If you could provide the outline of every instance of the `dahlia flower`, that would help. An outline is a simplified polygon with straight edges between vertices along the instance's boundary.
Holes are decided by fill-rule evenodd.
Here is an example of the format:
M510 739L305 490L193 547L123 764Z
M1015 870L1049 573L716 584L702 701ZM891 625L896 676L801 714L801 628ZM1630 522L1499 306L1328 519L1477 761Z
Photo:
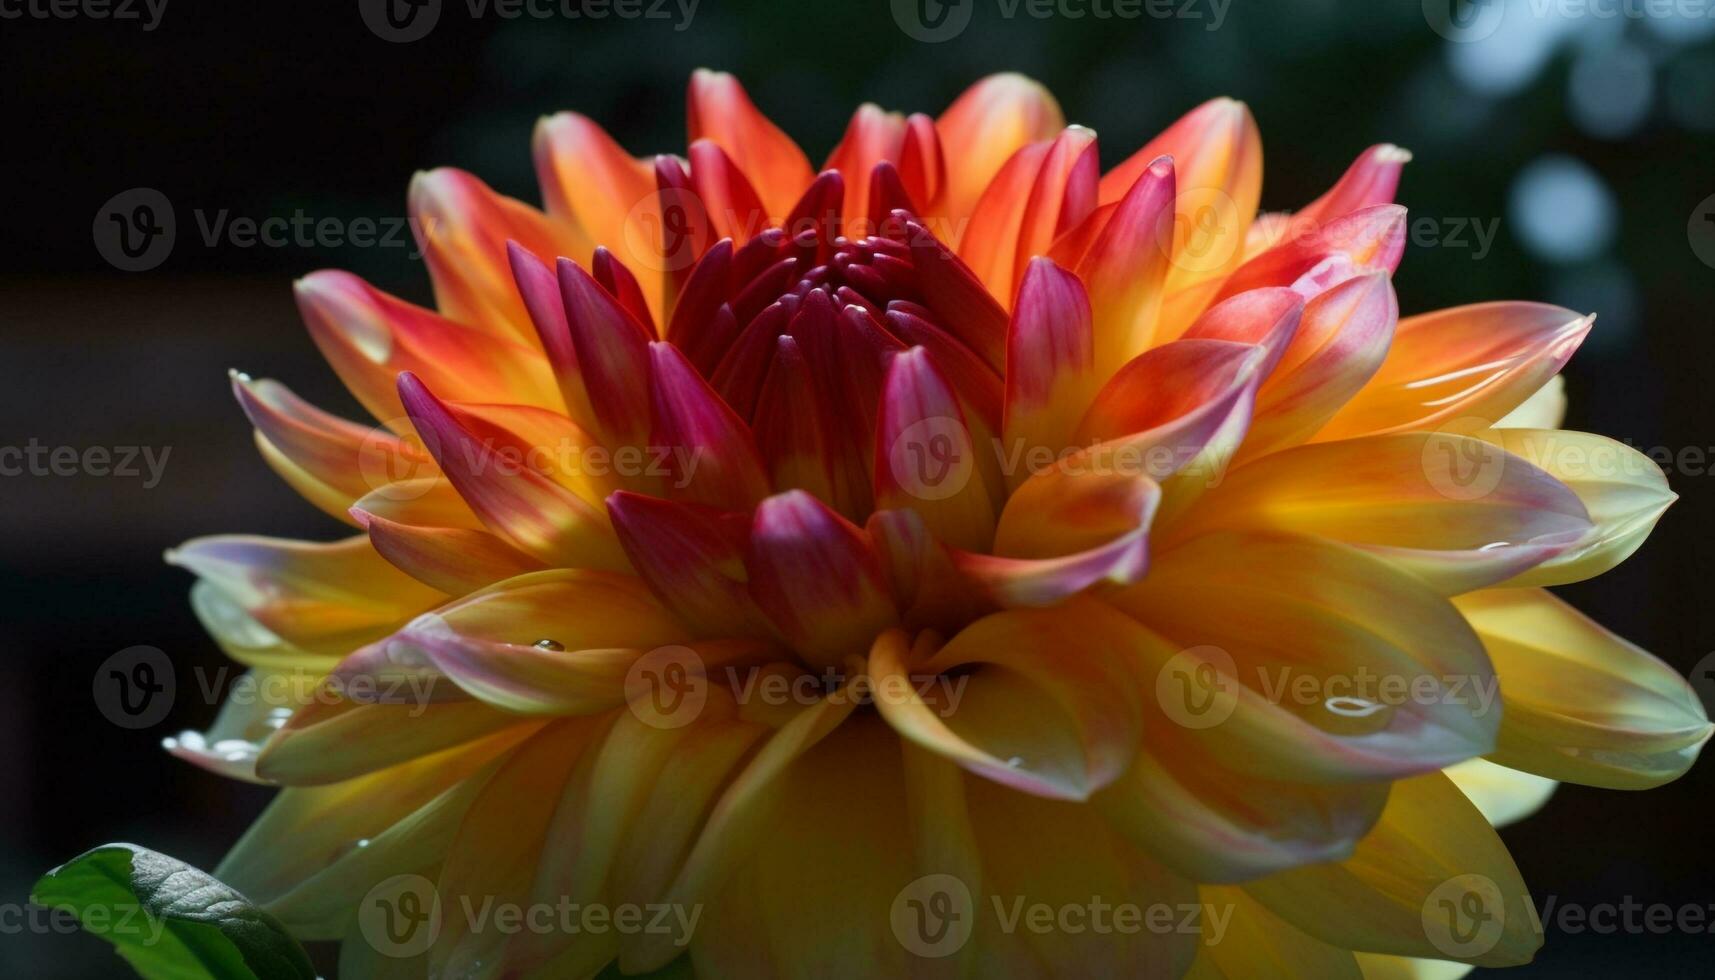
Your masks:
M699 70L688 87L689 152L636 159L586 117L543 118L532 144L545 207L538 211L452 169L417 174L408 193L437 308L417 307L339 271L313 272L295 287L312 338L378 427L315 409L272 380L232 379L265 461L309 501L354 530L329 544L232 535L190 541L168 557L196 574L195 611L266 696L231 701L209 732L180 735L168 748L221 774L284 788L216 873L305 939L342 941L342 976L567 977L679 967L704 977L1050 976L1442 976L1529 960L1540 941L1529 894L1492 825L1530 813L1559 781L1634 790L1676 778L1712 731L1691 689L1665 664L1585 618L1543 588L1598 575L1634 551L1674 496L1650 460L1606 437L1560 430L1560 372L1594 318L1540 303L1492 302L1399 318L1391 276L1403 253L1405 212L1393 199L1408 153L1389 144L1365 150L1325 194L1291 213L1259 214L1262 144L1248 108L1227 98L1204 103L1104 174L1092 130L1068 124L1048 91L1016 74L982 79L936 118L861 106L820 172L729 75ZM436 920L422 941L373 934L363 903L398 882L430 882ZM612 910L613 916L505 929L485 908ZM675 910L660 929L622 921L623 908Z

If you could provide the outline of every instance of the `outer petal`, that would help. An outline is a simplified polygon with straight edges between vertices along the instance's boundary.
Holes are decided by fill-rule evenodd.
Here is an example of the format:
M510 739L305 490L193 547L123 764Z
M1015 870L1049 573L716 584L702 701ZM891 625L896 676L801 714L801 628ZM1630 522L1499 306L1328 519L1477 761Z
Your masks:
M1353 953L1312 938L1275 916L1241 889L1207 885L1198 891L1206 909L1224 911L1230 916L1230 923L1219 940L1206 943L1186 980L1296 980L1312 976L1321 980L1363 980Z
M969 217L980 196L1013 153L1032 142L1051 138L1065 126L1061 110L1050 93L1037 82L1019 74L1008 73L989 76L965 91L934 123L947 169L945 190L933 209L962 229L961 220Z
M1567 550L1506 584L1515 586L1564 584L1593 577L1619 564L1639 548L1675 497L1659 467L1646 455L1613 439L1590 434L1554 430L1496 429L1475 432L1476 436L1503 448L1512 457L1521 458L1553 475L1576 494L1588 511L1594 527ZM1479 486L1505 474L1496 474L1495 457L1489 456L1490 465L1464 475Z
M644 284L643 293L657 320L661 317L663 297L658 275L651 275L660 258L639 248L645 241L638 223L640 205L655 194L656 186L652 167L647 160L632 157L597 124L578 113L564 112L539 119L533 135L532 146L538 180L549 215L576 228L575 251L564 253L578 262L590 262L597 246L616 250L629 269L644 270L651 281Z
M528 315L513 284L506 252L507 241L516 241L537 255L567 255L576 250L576 238L536 209L496 193L474 176L450 167L416 174L411 183L407 205L417 239L434 282L438 309L450 318L492 334L531 343L535 335Z
M958 252L994 297L1006 304L1015 293L1030 257L1046 253L1058 234L1078 225L1094 206L1098 166L1095 132L1073 125L1051 141L1033 143L1019 150L1001 169L977 203L967 232Z
M1348 861L1287 872L1249 885L1246 890L1277 915L1310 935L1339 947L1391 955L1455 959L1489 967L1527 963L1542 942L1531 900L1507 851L1484 817L1443 774L1434 773L1396 783L1379 825Z
M167 561L191 570L268 631L303 649L333 655L345 653L399 622L445 599L443 594L415 581L386 562L362 535L327 544L244 535L225 535L194 539L168 552Z
M1214 291L1241 260L1246 230L1257 213L1262 181L1261 137L1246 105L1220 97L1197 107L1103 177L1098 200L1103 204L1120 200L1149 166L1161 156L1172 157L1177 173L1173 262L1164 287L1166 296L1156 337L1163 339L1177 338L1214 297Z
M1097 374L1104 380L1137 355L1149 348L1157 336L1158 324L1172 265L1172 244L1176 183L1172 159L1159 159L1142 171L1130 189L1118 200L1092 245L1077 259L1076 274L1088 287L1094 318Z
M700 69L693 74L687 97L689 141L709 138L719 145L733 160L756 189L770 215L783 218L787 214L814 176L807 158L794 142L758 110L737 80L730 74Z
M1493 763L1485 759L1471 759L1448 768L1444 772L1493 826L1500 828L1529 817L1546 804L1558 785L1557 781Z
M382 428L371 428L333 416L308 404L276 381L257 381L237 372L231 372L232 388L248 418L256 428L256 437L266 459L284 479L314 504L342 521L353 522L347 511L352 503L383 484L404 476L424 475L434 470L433 460L421 447Z
M294 287L299 309L319 349L362 405L375 417L402 434L409 430L396 391L396 377L405 370L417 373L453 400L479 402L505 401L565 410L560 394L539 353L519 341L503 336L490 336L378 291L352 274L321 270L298 281Z
M1439 433L1403 433L1297 447L1240 465L1172 528L1175 540L1217 527L1259 527L1320 536L1362 547L1421 577L1448 595L1502 582L1569 549L1592 528L1583 504L1563 483L1515 456L1493 465L1499 478L1473 487L1466 482L1472 459L1486 460L1497 451L1475 438Z
M1236 771L1189 733L1158 720L1149 726L1132 767L1094 800L1119 833L1181 874L1200 882L1239 882L1304 865L1346 859L1379 818L1389 790L1386 781L1323 785L1277 781ZM1167 641L1152 635L1146 642L1164 646Z
M1687 770L1714 729L1691 686L1667 664L1603 628L1544 590L1502 589L1477 592L1456 601L1479 634L1503 682L1502 728L1493 761L1554 779L1619 789L1647 789L1675 779Z
M842 213L848 222L871 215L871 177L876 165L884 161L900 161L906 129L905 119L899 114L886 112L872 103L864 103L855 112L840 143L830 155L822 170L839 170L845 177L845 195ZM848 232L848 238L863 237ZM864 234L873 233L873 229L867 229Z
M1129 649L1142 629L1122 615L1092 602L1061 609L1003 612L971 624L938 652L908 650L904 633L892 630L878 639L870 658L879 711L900 734L991 780L1034 795L1081 800L1116 779L1130 763L1141 733L1140 684L1132 671ZM975 667L967 683L956 687L946 671ZM1080 648L1079 657L1069 660L1060 654L1074 641Z
M1401 320L1387 357L1374 377L1315 438L1325 440L1379 432L1434 428L1449 422L1480 419L1492 423L1512 411L1560 370L1590 330L1594 319L1554 306L1532 303L1488 303L1449 309Z
M1176 644L1181 652L1167 659L1147 647L1161 706L1178 724L1194 728L1212 753L1235 768L1267 779L1325 782L1397 777L1434 770L1491 751L1499 724L1494 674L1476 636L1448 602L1416 578L1352 548L1307 539L1261 533L1217 533L1158 554L1149 578L1109 600Z

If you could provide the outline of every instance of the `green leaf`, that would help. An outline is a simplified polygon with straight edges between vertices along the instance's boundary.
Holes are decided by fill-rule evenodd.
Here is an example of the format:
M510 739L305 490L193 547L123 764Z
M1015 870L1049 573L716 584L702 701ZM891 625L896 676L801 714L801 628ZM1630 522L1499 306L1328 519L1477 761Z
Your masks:
M142 977L152 980L315 980L316 974L305 952L276 919L215 878L169 856L128 844L109 844L92 850L49 872L37 882L30 901L46 908L67 908L76 914L85 930L107 939Z

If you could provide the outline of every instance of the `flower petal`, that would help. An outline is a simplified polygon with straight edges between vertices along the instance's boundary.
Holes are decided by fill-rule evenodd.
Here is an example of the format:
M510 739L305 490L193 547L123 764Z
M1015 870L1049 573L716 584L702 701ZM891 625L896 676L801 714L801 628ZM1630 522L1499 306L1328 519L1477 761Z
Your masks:
M1036 142L1023 147L1006 162L976 204L968 229L959 246L959 254L992 295L1007 306L1015 293L1030 257L1047 252L1058 233L1076 226L1094 208L1098 164L1095 132L1084 127L1072 126L1051 141Z
M633 567L668 606L703 635L755 635L767 623L749 596L744 558L750 530L747 515L723 513L709 508L620 491L608 499L609 514Z
M636 225L638 206L657 192L652 165L648 160L632 157L595 122L577 113L563 112L539 119L531 141L536 171L548 215L576 229L575 250L563 254L579 262L591 261L596 247L616 249L631 269L653 270L656 257L633 251L642 240ZM657 319L662 314L661 286L657 280L642 290Z
M1193 726L1210 751L1235 769L1267 779L1316 782L1395 778L1438 769L1491 751L1499 724L1494 673L1475 634L1449 603L1417 578L1350 547L1310 539L1259 532L1215 533L1157 553L1149 577L1108 599L1171 642L1180 652L1168 658L1146 647L1162 708L1185 727Z
M947 169L945 189L934 210L954 223L969 217L982 193L1013 154L1028 143L1051 138L1064 127L1062 112L1051 94L1042 85L1020 74L1006 73L987 76L966 90L934 123Z
M396 392L396 376L405 371L416 373L455 400L478 402L504 401L565 410L556 385L535 349L508 337L487 335L377 290L349 272L318 271L295 283L296 301L313 340L353 395L376 418L402 434L410 430Z
M1516 408L1560 370L1590 330L1593 318L1547 304L1503 302L1452 308L1400 320L1385 362L1369 382L1315 438L1322 440L1409 429L1430 429L1453 421L1482 419L1492 424Z
M1176 185L1172 159L1159 159L1144 169L1130 189L1119 199L1090 247L1077 259L1076 274L1088 287L1095 325L1095 365L1098 376L1104 380L1153 344L1171 265L1171 253Z
M1032 259L1023 281L1009 328L1003 434L1005 445L1029 451L1042 447L1057 454L1066 447L1103 379L1097 372L1090 301L1079 279L1045 258ZM1013 487L1024 480L1026 472L1008 473Z
M1496 763L1559 780L1618 789L1648 789L1676 779L1689 768L1714 729L1691 686L1667 664L1593 622L1551 594L1539 589L1494 589L1459 598L1456 603L1480 636L1503 682L1503 715L1497 751L1488 757Z
M1259 388L1252 426L1240 455L1252 459L1267 452L1306 441L1363 388L1385 360L1398 318L1397 299L1386 273L1374 272L1352 277L1312 298L1305 306L1298 325L1275 368Z
M770 215L778 219L788 214L814 176L805 153L783 132L757 109L739 82L730 74L699 69L694 73L689 86L687 109L690 143L706 138L721 146L756 189Z
M1528 962L1542 941L1531 899L1508 852L1487 821L1443 774L1433 773L1395 783L1380 822L1348 860L1290 871L1246 885L1246 890L1276 915L1314 937L1340 948L1394 955L1453 959L1485 966L1509 966Z
M1555 780L1499 765L1484 759L1471 759L1447 768L1444 772L1493 826L1500 828L1528 817L1544 806L1560 783Z
M923 348L918 347L895 355L890 361L881 404L876 439L874 498L877 509L909 509L921 514L931 534L961 549L986 549L993 537L996 520L992 496L974 462L977 452L956 397Z
M1355 545L1386 559L1450 595L1502 582L1569 549L1592 528L1583 504L1563 483L1516 457L1489 464L1497 450L1476 438L1448 434L1411 432L1302 446L1239 465L1172 528L1170 541L1218 527L1267 528L1322 537ZM1471 486L1472 459L1498 472L1496 479Z
M1206 885L1199 890L1205 909L1227 911L1229 923L1219 941L1205 941L1187 980L1297 980L1308 976L1324 980L1364 980L1352 952L1316 940L1278 918L1240 888Z
M941 753L973 772L1020 791L1054 798L1082 800L1120 776L1130 764L1141 734L1140 682L1131 671L1129 650L1142 628L1126 617L1090 601L1068 609L1004 611L971 624L938 651L910 651L902 631L884 633L872 649L870 666L877 706L892 727L921 746ZM1076 659L1060 655L1073 642L1081 649ZM958 687L940 680L969 677ZM972 674L947 674L961 668L976 668Z
M617 569L627 567L604 513L542 472L521 463L491 436L482 436L408 372L400 377L401 399L447 477L487 527L523 551L549 565Z
M756 508L746 558L751 596L791 645L815 663L840 665L846 656L866 652L875 635L893 623L897 615L879 560L864 532L803 491L793 490L767 498Z
M438 309L448 318L500 337L532 343L536 334L509 272L506 244L513 240L537 255L562 256L578 251L576 236L532 207L494 192L477 177L451 167L415 174L410 186L407 206L420 247L434 283Z
M1588 579L1613 568L1636 551L1677 496L1670 491L1662 471L1650 457L1618 441L1592 434L1553 430L1497 428L1472 433L1510 453L1551 474L1576 494L1589 513L1593 528L1568 549L1504 584L1515 586L1559 585ZM1474 478L1485 483L1494 478L1492 466Z

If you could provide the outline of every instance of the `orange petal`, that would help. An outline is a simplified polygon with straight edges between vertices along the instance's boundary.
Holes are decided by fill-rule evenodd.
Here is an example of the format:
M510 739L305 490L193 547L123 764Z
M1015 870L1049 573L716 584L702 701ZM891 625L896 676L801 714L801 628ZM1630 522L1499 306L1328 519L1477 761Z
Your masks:
M1219 527L1256 527L1314 535L1359 546L1384 558L1451 595L1499 583L1566 551L1592 527L1583 504L1564 484L1516 456L1490 463L1496 449L1474 438L1442 433L1402 433L1297 447L1238 466L1171 529L1171 541ZM1493 469L1496 478L1474 486L1467 478L1473 465Z
M968 88L935 122L946 167L946 186L934 210L951 224L948 232L962 232L978 200L998 172L1019 149L1035 141L1050 139L1064 127L1063 115L1052 95L1042 85L1020 74L1006 73L989 76ZM956 244L963 239L956 233L950 239Z
M373 416L401 434L410 431L396 391L396 376L406 370L417 374L456 401L526 403L564 411L563 402L540 354L532 347L504 336L491 336L381 292L350 273L319 270L294 284L299 309L317 346L353 395Z
M536 255L559 256L579 251L577 237L530 206L498 194L473 175L450 167L415 174L409 189L407 207L434 284L438 310L451 319L498 337L533 343L535 335L527 313L512 282L506 250L507 241L516 241Z
M1557 374L1588 333L1594 318L1546 304L1503 302L1453 308L1400 320L1388 356L1374 376L1316 436L1318 441L1409 429L1428 429L1450 423L1481 420L1489 424L1505 416Z
M807 157L795 143L756 108L739 82L730 74L700 69L694 72L689 86L687 108L690 143L705 138L715 141L732 159L757 192L770 215L777 219L785 217L814 177Z

